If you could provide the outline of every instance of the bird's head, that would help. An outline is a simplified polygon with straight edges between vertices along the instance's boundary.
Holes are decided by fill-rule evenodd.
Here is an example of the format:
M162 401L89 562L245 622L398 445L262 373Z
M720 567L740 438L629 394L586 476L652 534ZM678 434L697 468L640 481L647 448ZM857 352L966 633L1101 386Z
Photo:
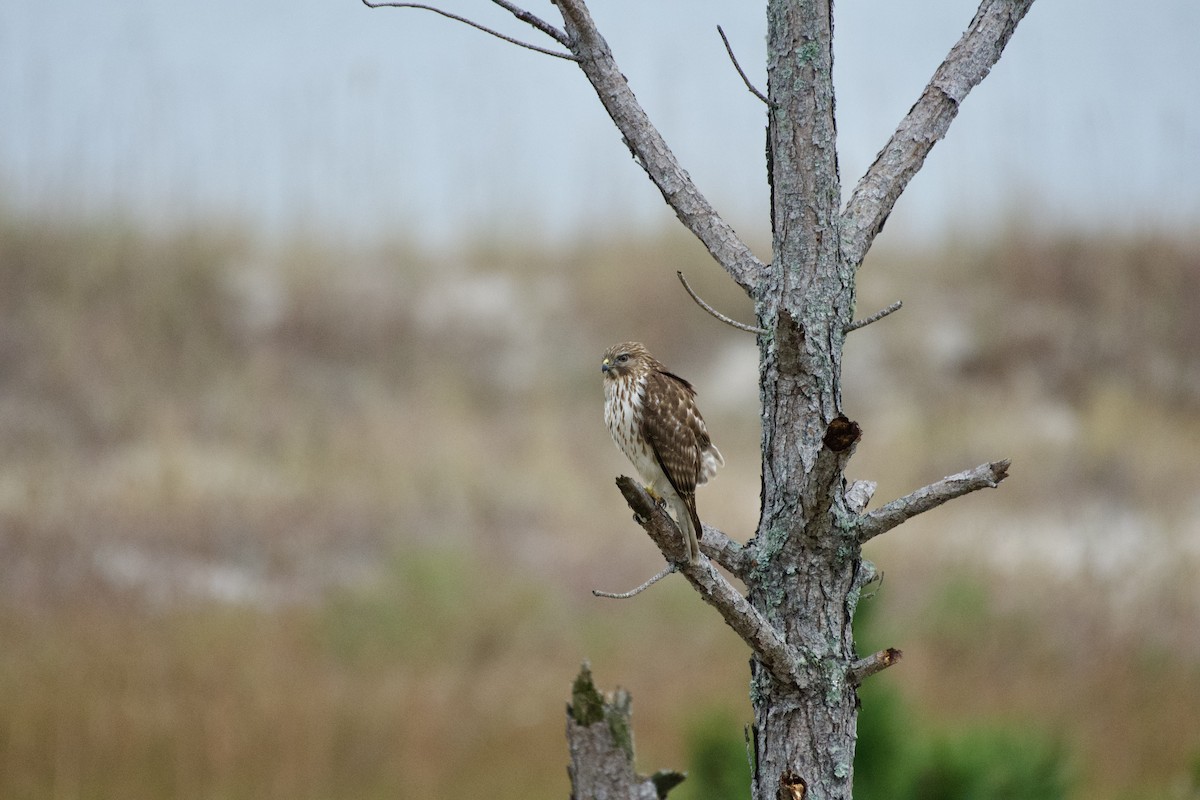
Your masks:
M653 358L642 344L635 342L627 342L612 346L604 354L601 364L601 369L605 380L623 380L635 374L644 370L653 362Z

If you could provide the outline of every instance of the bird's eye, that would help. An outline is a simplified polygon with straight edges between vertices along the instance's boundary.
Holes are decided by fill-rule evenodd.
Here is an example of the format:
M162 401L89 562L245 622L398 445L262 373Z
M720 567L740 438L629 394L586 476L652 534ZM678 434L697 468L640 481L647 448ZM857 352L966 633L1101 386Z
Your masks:
M628 353L623 353L618 355L616 359L617 363L623 364L628 362L630 357Z

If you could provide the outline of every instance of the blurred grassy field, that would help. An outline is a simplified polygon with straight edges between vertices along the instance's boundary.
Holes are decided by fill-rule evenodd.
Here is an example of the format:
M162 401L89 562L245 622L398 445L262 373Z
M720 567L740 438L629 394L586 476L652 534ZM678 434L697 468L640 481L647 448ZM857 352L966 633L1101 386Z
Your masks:
M687 587L669 581L631 602L594 600L590 588L627 589L659 569L657 553L631 522L611 479L627 469L601 423L598 355L610 342L637 337L693 382L729 467L699 496L702 516L742 540L752 531L758 506L756 349L752 338L715 323L677 287L677 268L718 308L748 321L749 304L683 234L545 248L513 239L433 254L399 241L367 247L302 240L269 245L231 228L151 233L123 224L0 218L0 798L389 798L566 796L563 704L580 661L589 658L599 682L631 689L642 769L687 766L687 733L721 719L748 721L746 652ZM1011 230L993 241L873 254L861 274L861 315L903 298L904 311L851 337L846 359L845 411L866 430L850 473L880 482L876 503L985 460L1013 457L1012 477L1003 487L930 514L872 544L868 553L888 576L873 603L872 645L902 647L903 664L874 679L898 691L918 724L946 731L985 721L1060 739L1072 754L1078 798L1176 798L1200 794L1200 325L1200 247L1170 238L1034 237Z

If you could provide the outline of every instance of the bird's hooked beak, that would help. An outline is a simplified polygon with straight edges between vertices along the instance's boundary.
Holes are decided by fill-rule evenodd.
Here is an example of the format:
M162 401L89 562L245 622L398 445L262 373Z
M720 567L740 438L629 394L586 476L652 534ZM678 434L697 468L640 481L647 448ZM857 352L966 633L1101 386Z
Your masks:
M601 369L602 373L608 373L612 368L612 362L610 358L606 358L602 360Z

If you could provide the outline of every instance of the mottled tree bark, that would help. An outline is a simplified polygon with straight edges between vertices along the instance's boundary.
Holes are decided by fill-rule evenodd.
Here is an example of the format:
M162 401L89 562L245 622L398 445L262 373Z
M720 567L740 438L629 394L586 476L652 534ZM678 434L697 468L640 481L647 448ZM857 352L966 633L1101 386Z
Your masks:
M855 273L903 189L957 113L960 102L993 65L1033 0L983 0L976 17L854 192L845 212L841 212L832 75L832 0L768 0L768 144L774 260L753 293L760 326L769 332L759 337L762 414L762 511L756 537L757 565L746 577L751 605L801 653L803 678L797 686L781 682L754 656L751 698L755 715L754 799L763 800L787 795L800 782L807 798L851 799L857 712L856 683L899 658L893 649L859 660L854 650L852 621L860 590L875 572L861 557L861 543L909 517L969 491L995 485L1006 476L1008 461L996 462L936 483L865 517L847 504L843 468L856 436L830 436L841 424L841 353L855 307Z

